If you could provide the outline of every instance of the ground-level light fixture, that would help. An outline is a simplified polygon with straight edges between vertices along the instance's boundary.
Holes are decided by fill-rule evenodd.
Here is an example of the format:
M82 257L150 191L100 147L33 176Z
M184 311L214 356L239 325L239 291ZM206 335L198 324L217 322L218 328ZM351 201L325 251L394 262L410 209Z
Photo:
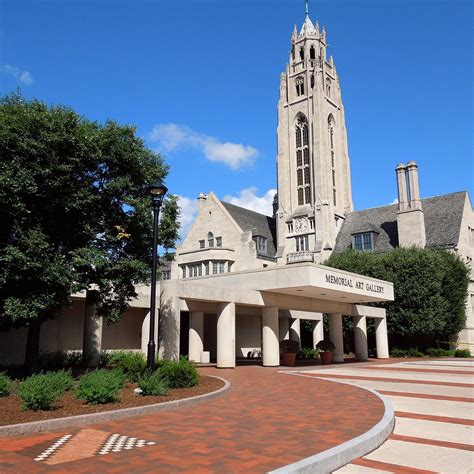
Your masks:
M149 185L146 192L152 197L153 219L153 244L152 267L151 295L150 298L150 314L149 337L147 352L147 368L154 371L155 365L155 355L156 351L155 332L156 292L157 260L158 233L159 213L165 196L168 190L161 180Z

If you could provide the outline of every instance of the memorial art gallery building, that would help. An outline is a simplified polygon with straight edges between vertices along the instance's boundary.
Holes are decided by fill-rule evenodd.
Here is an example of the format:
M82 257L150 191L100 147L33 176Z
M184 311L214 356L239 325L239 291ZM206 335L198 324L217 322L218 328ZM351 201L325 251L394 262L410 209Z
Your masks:
M384 309L367 304L394 300L394 288L390 283L326 267L322 264L332 253L351 248L361 251L387 252L399 246L449 248L470 263L473 255L474 237L474 217L468 194L463 191L421 200L418 179L418 166L412 161L396 166L398 204L354 212L344 109L335 61L327 52L326 31L312 22L307 14L302 26L291 34L289 62L280 76L277 139L277 192L271 217L221 201L213 192L198 195L198 214L171 265L162 268L162 280L159 284L159 327L157 337L160 355L165 358L176 358L182 353L197 361L205 360L208 352L220 367L234 367L237 358L261 352L264 366L279 365L279 341L285 339L301 340L301 320L313 321L313 345L323 338L323 314L328 316L328 336L336 346L334 360L342 363L344 356L342 316L353 317L355 355L362 360L367 359L367 317L375 320L375 347L377 357L388 357L387 328ZM146 350L150 316L148 312L150 288L140 286L138 298L132 302L120 323L107 326L90 309L86 312L84 296L76 295L60 317L42 325L41 350L82 350L84 340L94 342L96 350L123 349ZM7 363L22 363L27 330L19 329L0 334L0 358ZM466 328L459 336L459 344L471 349L474 342L473 304L474 286L471 280Z

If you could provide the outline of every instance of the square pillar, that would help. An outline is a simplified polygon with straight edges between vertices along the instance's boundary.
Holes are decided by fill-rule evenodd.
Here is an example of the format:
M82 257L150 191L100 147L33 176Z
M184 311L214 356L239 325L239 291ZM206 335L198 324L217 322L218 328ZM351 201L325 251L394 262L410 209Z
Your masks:
M329 318L329 334L330 340L334 343L335 347L333 357L333 362L338 363L344 363L343 333L342 320L342 313L332 313L328 314Z
M263 366L275 367L280 365L279 334L279 312L277 307L264 307L262 311L262 350Z
M356 359L360 361L366 361L368 358L367 328L366 320L366 316L353 316L354 330L354 337L355 351Z
M376 318L375 322L376 342L377 358L389 358L389 351L388 340L387 325L386 318Z
M313 340L313 348L316 348L316 346L320 341L324 339L324 330L322 316L321 314L321 320L315 320L314 323L315 323L312 334Z
M218 305L217 320L217 368L235 368L235 303L221 303Z
M189 339L188 356L190 361L200 362L203 350L204 328L204 313L196 311L191 311L189 315Z

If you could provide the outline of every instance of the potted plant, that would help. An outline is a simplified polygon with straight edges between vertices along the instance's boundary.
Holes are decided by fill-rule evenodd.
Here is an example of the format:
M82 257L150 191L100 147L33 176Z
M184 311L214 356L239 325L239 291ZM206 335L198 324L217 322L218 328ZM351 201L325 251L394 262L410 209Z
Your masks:
M324 365L328 365L332 363L333 354L335 347L334 343L332 341L328 340L321 340L321 341L317 343L316 347L320 352L321 364Z
M283 366L295 366L295 362L297 353L299 349L299 343L296 341L288 340L284 340L280 342L281 362Z

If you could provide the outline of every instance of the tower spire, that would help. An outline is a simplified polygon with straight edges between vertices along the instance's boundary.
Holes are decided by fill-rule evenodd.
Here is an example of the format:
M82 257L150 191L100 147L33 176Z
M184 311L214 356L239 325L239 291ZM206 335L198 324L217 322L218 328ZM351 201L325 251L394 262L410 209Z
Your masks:
M309 19L309 0L305 0L305 5L306 9L305 14L305 19Z

